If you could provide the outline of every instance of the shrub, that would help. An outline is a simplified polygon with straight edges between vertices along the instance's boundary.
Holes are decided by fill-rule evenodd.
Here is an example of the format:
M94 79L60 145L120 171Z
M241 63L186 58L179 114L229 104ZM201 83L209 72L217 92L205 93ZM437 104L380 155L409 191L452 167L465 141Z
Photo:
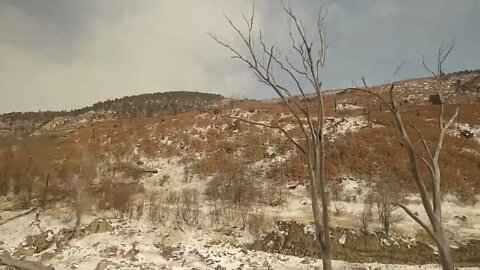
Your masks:
M227 201L233 204L249 204L254 202L258 199L259 193L259 189L247 175L244 168L218 174L211 179L207 185L205 192L205 194L209 199Z
M102 186L100 190L98 205L100 209L114 209L122 212L123 213L127 212L129 204L133 196L139 193L143 193L144 189L142 185L138 183L115 183L108 179L102 181Z
M189 226L197 226L201 225L200 222L201 206L198 194L198 190L192 189L183 189L180 198L181 203L176 203L176 214L177 220L181 219L180 221Z
M122 173L123 177L129 179L138 180L141 176L145 174L145 170L141 168L132 164L125 162L119 162L111 167L111 171L112 170L117 173Z
M260 213L250 213L248 216L248 229L251 234L256 237L258 237L263 233L265 232L266 227L267 219L264 213Z

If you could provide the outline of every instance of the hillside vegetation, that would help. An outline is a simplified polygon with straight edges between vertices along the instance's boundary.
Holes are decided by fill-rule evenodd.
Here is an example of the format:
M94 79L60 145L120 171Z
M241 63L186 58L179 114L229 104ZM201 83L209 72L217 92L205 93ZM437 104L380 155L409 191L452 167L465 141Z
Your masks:
M163 253L162 257L189 261L188 256L201 257L210 268L217 264L202 257L201 245L210 246L222 243L240 254L242 248L294 255L299 252L309 256L319 256L313 247L305 247L306 243L315 243L309 228L312 217L308 193L309 187L305 160L278 130L248 124L232 118L236 117L270 125L278 125L298 136L301 132L288 110L279 101L227 100L217 95L184 92L146 95L102 103L77 111L67 113L9 114L1 117L3 123L38 123L34 131L27 133L15 128L15 133L4 132L0 140L0 208L15 211L35 206L44 209L40 218L41 231L24 228L31 233L44 233L47 228L80 227L84 230L75 234L78 239L65 247L70 253L75 248L96 254L101 251L100 259L118 257L117 264L132 268L136 261L121 262L123 254L106 255L108 246L93 246L90 223L95 215L107 216L113 220L111 231L132 241L140 241L140 262L149 263L148 251L153 247ZM398 218L392 229L392 236L384 233L376 215L384 193L408 205L424 218L409 168L407 156L390 112L370 95L352 91L334 91L325 95L327 121L326 134L326 167L331 206L336 258L353 262L412 263L435 263L428 237L399 210L393 211ZM444 216L450 240L460 247L453 255L459 266L480 266L479 260L469 256L479 249L480 229L479 195L480 188L480 72L459 72L446 76L448 100L446 118L458 107L461 113L447 135L440 160L445 194ZM418 127L429 141L434 138L438 124L435 120L438 113L432 77L398 82L395 88L404 120ZM387 251L402 253L398 260L372 249L388 246ZM4 248L13 252L28 249L12 243ZM160 227L164 234L161 241L149 234ZM62 263L57 252L47 262ZM55 217L62 216L63 224L47 222ZM389 85L371 87L372 91L383 91ZM315 266L318 261L305 261L306 269ZM85 263L91 259L87 253L78 263ZM39 250L33 254L46 254L49 246ZM197 241L191 248L178 243L187 243ZM277 257L268 263L282 265ZM416 255L408 251L412 246L417 247ZM427 175L427 167L421 167L421 173ZM408 127L408 132L415 136L414 130ZM194 246L199 251L191 256ZM292 262L296 258L284 257ZM140 228L132 234L133 228Z
M14 112L0 115L0 135L4 134L28 135L45 126L79 125L81 123L103 120L123 119L149 117L153 117L167 115L172 115L193 110L200 110L222 99L221 95L195 92L177 91L172 92L145 94L114 99L96 103L91 106L86 107L69 111L51 111L29 112Z

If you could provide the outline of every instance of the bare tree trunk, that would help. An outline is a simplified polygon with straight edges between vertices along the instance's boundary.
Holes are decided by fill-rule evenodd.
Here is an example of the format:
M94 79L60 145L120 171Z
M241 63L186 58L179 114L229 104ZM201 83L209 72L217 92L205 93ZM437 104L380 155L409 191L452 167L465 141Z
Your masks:
M234 54L233 58L240 60L250 68L260 81L268 86L276 93L295 119L297 125L302 133L301 139L295 138L282 127L278 125L274 126L235 117L229 117L252 124L279 130L307 159L311 190L312 209L316 231L316 237L322 252L323 269L328 270L332 269L331 263L330 228L330 218L329 203L326 189L324 139L324 104L321 90L322 86L321 72L324 67L327 46L324 30L324 14L320 13L317 23L316 35L318 40L314 41L308 39L307 31L302 22L294 13L290 6L284 7L284 11L290 22L289 34L293 51L299 63L298 67L289 60L288 56L279 54L274 46L267 46L263 40L261 31L258 39L253 37L254 13L254 7L251 17L243 16L248 31L243 32L227 17L228 23L241 39L247 53L245 54L219 39L215 35L209 34L214 40ZM292 89L280 83L277 79L278 71L286 75L296 88ZM313 89L318 110L314 112L309 105L312 100L307 97L306 88ZM293 91L298 91L302 96L296 96Z
M365 80L363 89L356 88L354 89L364 91L373 95L379 99L381 103L385 104L394 115L396 125L401 135L403 143L408 154L410 169L420 194L422 204L430 224L430 227L405 206L401 204L396 204L401 208L425 230L434 242L438 250L439 256L439 261L444 270L453 270L454 268L450 247L445 235L442 223L442 212L441 205L442 201L441 184L441 176L439 164L439 158L446 132L453 123L458 115L458 107L454 114L448 121L444 121L445 102L443 96L443 88L442 81L443 73L442 66L453 49L455 44L452 43L447 46L441 46L438 51L437 66L437 73L430 70L423 60L423 67L432 74L436 80L436 87L438 92L440 108L438 122L439 132L435 147L431 149L421 131L416 127L410 123L410 126L416 131L426 153L426 157L420 152L416 151L405 128L400 112L395 100L394 93L394 84L392 84L389 93L389 101L385 100L380 92L375 92L366 86ZM419 160L428 168L430 179L432 186L431 192L433 197L431 199L419 170Z
M309 157L310 187L312 202L312 209L314 217L314 222L316 230L316 238L321 248L321 252L323 267L323 269L332 269L330 257L331 256L330 243L330 221L327 196L325 191L323 171L323 162L321 162L321 151L312 151L312 153Z
M329 203L326 190L325 183L325 167L324 156L323 131L320 137L319 147L317 147L319 154L318 158L319 164L319 168L317 171L319 174L318 180L320 185L319 190L322 204L322 214L323 236L322 243L323 241L322 249L322 260L324 269L332 269L330 257L331 257L330 238L330 218Z
M75 213L76 217L75 232L76 236L80 236L81 221L83 209L82 210L81 197L81 192L82 194L81 188L77 187L75 205Z
M433 193L432 204L427 191L420 174L417 162L419 156L416 152L403 124L399 111L396 109L395 116L397 126L401 132L404 144L406 146L409 158L411 170L413 174L420 192L423 206L431 224L433 231L430 230L427 225L418 219L417 221L429 234L435 242L439 253L439 258L443 269L453 270L453 262L451 257L450 246L445 237L441 219L442 218L441 209L440 171L438 164L438 158L432 158L432 164L424 161L430 169ZM458 114L458 109L456 113L449 122L451 124ZM445 129L441 131L440 138L447 131ZM413 218L412 213L408 211L406 212ZM401 207L406 210L405 206ZM447 126L448 129L449 124Z
M43 195L42 202L42 209L45 210L46 206L47 197L48 193L48 189L50 174L47 174L45 184Z

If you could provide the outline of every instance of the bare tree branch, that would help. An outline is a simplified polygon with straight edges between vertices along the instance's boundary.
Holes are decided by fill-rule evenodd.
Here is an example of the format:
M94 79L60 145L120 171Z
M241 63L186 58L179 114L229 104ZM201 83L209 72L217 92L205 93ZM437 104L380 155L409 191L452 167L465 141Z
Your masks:
M405 206L403 204L397 203L392 203L395 205L401 208L413 219L425 230L434 241L438 244L438 240L436 240L436 238L435 234L430 227L427 226L421 219Z
M208 33L214 40L234 54L233 58L237 59L246 64L254 73L261 82L270 87L287 107L289 111L293 116L305 139L306 147L301 145L296 138L282 127L252 121L232 116L230 118L245 122L254 125L280 130L288 139L294 145L306 156L310 179L311 189L312 208L318 240L320 245L324 269L332 270L330 255L331 251L330 244L330 218L325 184L324 121L324 103L321 91L322 83L320 76L321 71L324 66L327 46L323 27L325 18L321 15L317 23L317 30L320 40L318 52L314 42L309 39L305 25L294 13L291 7L284 4L283 8L289 23L289 29L287 33L291 40L291 47L300 67L296 67L295 62L291 62L288 56L284 57L277 52L276 47L266 45L261 30L259 40L252 37L254 21L253 13L249 21L246 15L242 16L247 28L245 34L226 16L228 23L242 40L242 46L245 46L248 53L242 55L242 51L218 39L215 35ZM314 113L310 110L306 89L302 82L312 85L316 98L316 121ZM294 83L300 95L295 95L287 85L281 83L285 77L280 78L281 74L285 74L287 79Z
M251 121L246 119L241 118L232 116L228 116L228 118L234 119L237 120L250 124L264 127L272 129L276 129L280 131L284 134L285 134L288 139L303 153L306 154L307 152L307 150L297 142L296 142L290 134L283 128L279 126L274 126L263 123Z
M436 73L431 70L427 65L425 62L424 57L424 55L422 55L422 64L424 68L436 78L437 78L437 77Z
M0 226L5 224L9 222L19 218L27 215L33 212L38 208L34 207L20 214L9 218L0 222Z
M421 131L415 126L410 122L409 123L409 124L417 133L424 147L427 152L428 156L430 159L433 158L430 148L427 143Z

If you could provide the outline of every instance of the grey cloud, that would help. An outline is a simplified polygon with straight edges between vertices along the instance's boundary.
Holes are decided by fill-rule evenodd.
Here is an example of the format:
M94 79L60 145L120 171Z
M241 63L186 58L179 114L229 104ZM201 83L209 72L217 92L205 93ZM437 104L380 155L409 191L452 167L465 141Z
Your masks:
M119 1L99 1L87 0L83 1L31 0L5 0L0 3L0 42L8 43L13 46L22 47L34 53L38 53L50 58L55 61L71 61L75 56L75 48L83 39L92 38L92 34L94 22L98 21L111 20L122 16L127 9L133 12L133 7L126 6L128 2Z
M15 110L68 109L87 105L99 100L152 91L187 90L217 92L226 96L269 97L274 94L263 86L244 65L229 58L230 54L210 39L206 32L214 32L224 40L240 45L237 38L224 20L223 13L242 24L241 14L251 12L251 2L242 0L230 1L207 0L164 1L148 0L137 1L117 0L105 1L5 0L0 3L0 113ZM403 61L407 63L397 79L427 75L421 67L422 53L431 61L435 49L442 43L456 39L457 46L447 65L447 71L478 68L480 61L478 50L480 32L476 26L480 24L480 1L472 0L451 1L447 0L368 0L364 1L346 0L326 0L322 2L329 11L327 25L329 48L324 76L326 88L338 88L350 86L353 78L358 81L364 75L371 84L390 82L395 66ZM279 49L288 50L289 41L286 31L286 20L279 1L256 1L257 26L262 28L267 41L280 45ZM317 0L291 1L292 6L303 19L309 29L316 24L314 20L320 6Z

